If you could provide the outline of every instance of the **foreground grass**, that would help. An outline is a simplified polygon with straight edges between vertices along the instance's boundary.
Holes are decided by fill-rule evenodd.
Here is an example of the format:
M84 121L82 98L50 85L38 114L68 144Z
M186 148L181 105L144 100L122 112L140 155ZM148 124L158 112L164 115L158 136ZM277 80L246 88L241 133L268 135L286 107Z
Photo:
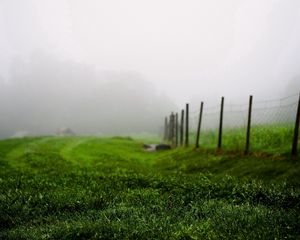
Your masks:
M0 239L295 239L300 238L300 161L271 155L251 155L246 157L238 154L219 155L208 151L187 148L157 153L147 153L142 150L142 143L128 138L109 138L105 139L84 137L64 138L44 137L6 140L0 142Z

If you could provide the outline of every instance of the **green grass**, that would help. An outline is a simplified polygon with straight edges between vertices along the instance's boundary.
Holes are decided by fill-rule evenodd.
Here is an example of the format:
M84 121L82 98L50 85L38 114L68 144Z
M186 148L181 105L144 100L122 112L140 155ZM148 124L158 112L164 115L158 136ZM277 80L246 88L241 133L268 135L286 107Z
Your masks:
M250 150L253 152L260 152L281 155L286 155L290 153L292 144L293 136L293 130L294 126L291 124L273 124L271 125L255 125L251 127L250 138ZM222 136L222 149L225 151L244 151L246 142L246 128L224 128ZM216 149L218 140L218 129L214 130L203 131L200 136L200 147L211 150ZM195 132L190 133L191 142L193 145L196 141L196 136Z
M247 156L237 153L228 152L221 155L209 150L188 148L181 148L169 151L153 153L142 151L142 141L128 138L62 137L41 137L37 138L12 139L0 141L0 239L300 239L300 161L283 155L258 153Z

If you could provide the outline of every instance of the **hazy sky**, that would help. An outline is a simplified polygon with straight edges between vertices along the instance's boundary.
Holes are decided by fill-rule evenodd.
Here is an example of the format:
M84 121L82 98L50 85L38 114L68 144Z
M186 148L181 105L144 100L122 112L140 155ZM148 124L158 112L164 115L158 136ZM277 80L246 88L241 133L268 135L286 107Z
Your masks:
M300 74L300 0L184 0L61 0L0 0L0 77L8 80L12 65L18 57L26 61L36 51L43 51L62 60L71 60L90 65L99 70L128 71L138 72L177 103L181 104L192 99L218 99L222 94L236 100L252 93L262 98L272 97L282 92L289 80Z

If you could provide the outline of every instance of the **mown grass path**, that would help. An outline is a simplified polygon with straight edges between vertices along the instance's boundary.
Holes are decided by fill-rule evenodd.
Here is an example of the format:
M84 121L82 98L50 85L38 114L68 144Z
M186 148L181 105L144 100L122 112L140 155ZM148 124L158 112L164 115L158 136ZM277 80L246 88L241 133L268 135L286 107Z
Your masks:
M64 138L48 137L13 139L0 141L0 239L295 239L300 238L300 170L299 161L276 156L251 155L246 157L236 154L218 155L212 152L196 151L190 148L184 148L165 152L149 153L142 150L142 142L126 138L69 137Z

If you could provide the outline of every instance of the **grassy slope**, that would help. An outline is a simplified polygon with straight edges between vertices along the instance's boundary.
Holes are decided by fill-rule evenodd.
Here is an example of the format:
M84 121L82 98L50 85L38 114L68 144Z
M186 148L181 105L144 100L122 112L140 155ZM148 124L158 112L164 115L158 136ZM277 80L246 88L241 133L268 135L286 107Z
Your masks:
M117 239L132 238L160 238L247 239L300 238L300 205L300 161L272 155L265 156L261 154L244 157L238 154L228 154L222 155L204 151L196 151L190 148L157 153L147 153L142 150L142 143L124 138L109 138L105 139L85 137L63 138L44 137L6 140L0 142L0 239L36 239L113 238Z

